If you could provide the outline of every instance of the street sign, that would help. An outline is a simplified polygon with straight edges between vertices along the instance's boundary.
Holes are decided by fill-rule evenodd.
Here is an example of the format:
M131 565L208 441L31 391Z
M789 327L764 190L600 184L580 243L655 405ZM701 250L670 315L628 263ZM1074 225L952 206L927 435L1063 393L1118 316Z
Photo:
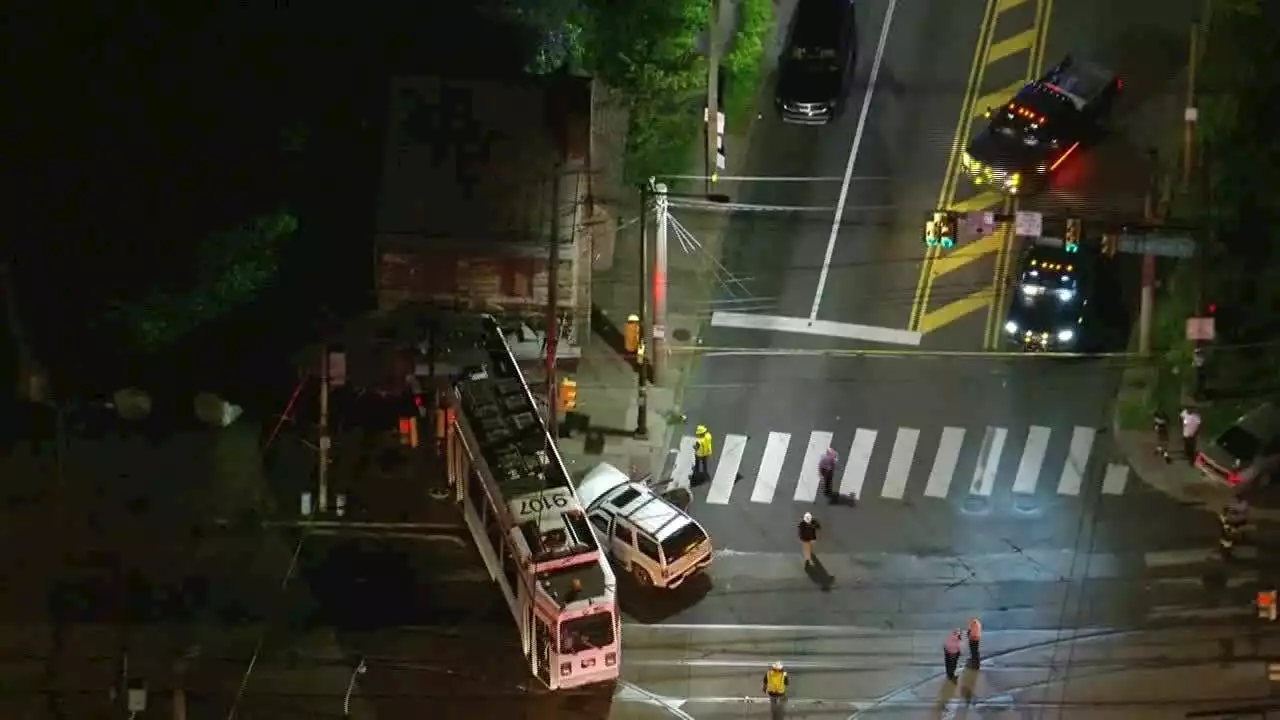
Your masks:
M1173 236L1151 235L1125 233L1119 236L1119 248L1121 252L1135 254L1183 258L1188 258L1193 256L1195 252L1195 243L1192 238L1184 236Z
M1039 237L1042 233L1043 221L1042 214L1038 212L1022 211L1017 211L1015 217L1015 231L1016 235L1026 237Z
M966 218L966 226L969 231L968 236L974 238L979 238L984 237L990 234L994 231L995 219L995 213L988 211L975 211L967 213Z
M1213 341L1215 337L1215 317L1192 317L1186 319L1186 339L1190 341L1200 341L1204 342Z

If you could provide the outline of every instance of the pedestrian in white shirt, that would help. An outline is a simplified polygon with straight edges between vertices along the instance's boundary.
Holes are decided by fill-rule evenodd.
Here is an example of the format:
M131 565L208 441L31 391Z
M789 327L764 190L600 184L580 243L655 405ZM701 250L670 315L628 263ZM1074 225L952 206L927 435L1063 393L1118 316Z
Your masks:
M1197 438L1201 423L1201 418L1194 408L1186 407L1181 412L1183 447L1184 454L1187 462L1194 465L1196 453Z

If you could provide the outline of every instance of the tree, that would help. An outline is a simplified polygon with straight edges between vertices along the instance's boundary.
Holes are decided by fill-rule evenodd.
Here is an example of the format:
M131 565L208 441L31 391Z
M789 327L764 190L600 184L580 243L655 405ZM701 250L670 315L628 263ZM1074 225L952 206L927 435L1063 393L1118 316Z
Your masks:
M278 275L281 250L298 229L297 219L287 212L279 211L269 215L261 216L233 229L211 234L200 243L196 256L195 281L191 288L180 290L154 290L138 300L117 303L108 314L108 322L121 333L129 350L147 353L158 351L171 346L199 327L222 317L254 300Z

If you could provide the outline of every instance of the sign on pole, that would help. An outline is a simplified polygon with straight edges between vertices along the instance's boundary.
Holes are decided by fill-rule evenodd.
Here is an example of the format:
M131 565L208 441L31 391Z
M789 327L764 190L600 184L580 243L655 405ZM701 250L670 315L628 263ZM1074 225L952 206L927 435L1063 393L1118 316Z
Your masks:
M1043 218L1041 213L1028 211L1017 211L1015 217L1015 232L1017 236L1026 237L1039 237L1042 233Z
M1186 319L1186 339L1190 341L1199 341L1204 342L1213 341L1215 337L1215 317L1192 317Z
M994 231L995 219L995 213L988 211L976 211L967 213L966 220L966 224L972 237L984 237L990 234Z

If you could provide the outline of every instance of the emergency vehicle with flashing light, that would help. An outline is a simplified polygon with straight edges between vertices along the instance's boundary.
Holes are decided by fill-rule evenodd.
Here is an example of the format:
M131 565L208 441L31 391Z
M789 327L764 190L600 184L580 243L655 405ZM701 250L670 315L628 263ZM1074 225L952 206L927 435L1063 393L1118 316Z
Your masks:
M1040 78L1027 84L1002 106L986 109L988 126L969 143L961 158L963 171L979 186L988 186L1012 195L1026 194L1040 186L1080 148L1100 138L1115 101L1122 87L1122 81L1116 74L1092 62L1075 59L1069 55Z
M1008 344L1030 352L1076 352L1082 340L1089 298L1079 255L1052 248L1036 246L1028 250L1022 260L1017 281L1004 326L1004 333Z

